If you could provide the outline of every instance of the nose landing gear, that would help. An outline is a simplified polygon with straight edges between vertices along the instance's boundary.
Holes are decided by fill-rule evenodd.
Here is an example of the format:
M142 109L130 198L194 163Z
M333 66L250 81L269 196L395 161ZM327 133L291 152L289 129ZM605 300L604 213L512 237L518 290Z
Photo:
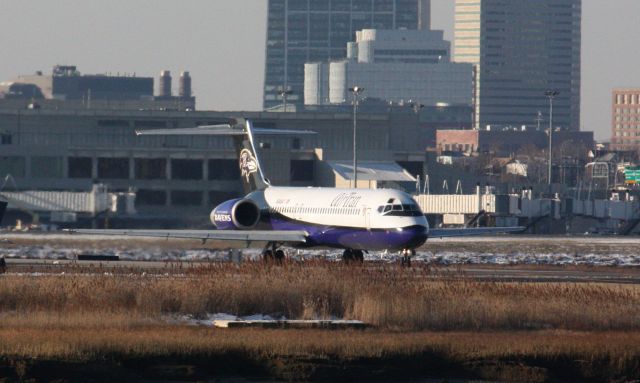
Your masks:
M401 253L401 266L404 267L411 267L411 256L415 256L416 252L415 249L403 249Z

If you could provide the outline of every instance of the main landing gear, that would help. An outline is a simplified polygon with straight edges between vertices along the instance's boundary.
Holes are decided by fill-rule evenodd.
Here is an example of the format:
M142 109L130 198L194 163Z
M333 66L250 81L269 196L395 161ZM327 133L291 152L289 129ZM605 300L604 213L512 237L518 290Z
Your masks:
M359 250L345 249L343 253L342 259L346 264L355 263L363 263L364 261L364 254L362 250Z
M262 252L263 258L265 262L273 262L282 263L285 258L285 252L281 249L279 249L277 243L269 242L265 247Z
M411 267L411 256L415 256L416 252L415 249L403 249L401 253L401 266L404 267Z

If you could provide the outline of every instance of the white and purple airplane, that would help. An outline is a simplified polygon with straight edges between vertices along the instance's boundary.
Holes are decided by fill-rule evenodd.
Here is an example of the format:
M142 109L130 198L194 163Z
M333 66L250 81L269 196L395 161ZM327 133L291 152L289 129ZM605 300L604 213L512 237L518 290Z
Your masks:
M302 135L315 133L307 131L253 128L251 120L240 119L237 125L220 125L181 129L168 129L137 131L137 135L219 135L234 137L245 196L223 202L211 211L210 218L216 230L69 230L73 233L168 238L189 238L203 240L220 240L266 243L263 252L265 258L283 259L285 255L282 246L298 248L325 247L343 249L343 261L362 261L367 250L386 250L392 252L401 252L404 263L409 263L411 255L431 237L445 237L475 235L521 231L522 227L494 228L430 229L427 220L417 204L409 194L395 189L352 189L272 186L263 173L254 142L254 135Z

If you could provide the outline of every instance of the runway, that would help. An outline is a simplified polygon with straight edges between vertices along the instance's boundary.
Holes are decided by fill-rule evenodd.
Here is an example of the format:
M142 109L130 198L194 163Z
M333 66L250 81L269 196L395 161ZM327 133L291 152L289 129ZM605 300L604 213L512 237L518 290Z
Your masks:
M429 270L428 272L416 273L421 277L435 280L468 278L474 280L504 282L573 283L609 283L640 284L640 268L628 267L595 266L591 267L575 266L533 265L453 265L449 266L414 263L413 269ZM138 274L170 276L187 276L221 261L210 262L135 261L127 260L106 262L99 261L52 260L32 259L6 259L8 274L31 274L35 275L71 273L76 274L86 274L107 273L117 275L134 275ZM385 268L399 272L411 272L411 269L404 269L396 263L369 261L362 266L350 266L376 269ZM317 264L309 263L307 267L316 267ZM303 267L305 262L299 262Z
M490 281L596 283L617 283L640 284L640 237L540 236L490 236L467 238L431 239L417 252L412 268L422 270L418 275L429 278L467 278ZM261 259L259 247L239 249L243 254L240 258L230 256L229 244L207 243L189 240L153 241L135 238L120 238L93 236L73 236L66 234L20 233L3 233L0 237L0 255L6 258L8 273L81 273L92 274L96 273L170 275L179 276L233 259L260 265ZM315 249L303 250L287 249L292 261L312 268L320 262L338 265L341 258L341 251L334 249ZM396 254L379 252L366 254L364 268L383 268L402 273ZM118 257L120 261L76 261L79 254L95 254Z

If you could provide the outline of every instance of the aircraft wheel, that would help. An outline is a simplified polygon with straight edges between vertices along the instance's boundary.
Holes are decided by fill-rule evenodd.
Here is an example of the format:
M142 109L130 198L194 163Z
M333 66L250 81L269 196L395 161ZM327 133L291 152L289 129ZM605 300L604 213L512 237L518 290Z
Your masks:
M274 255L277 262L282 262L285 258L285 253L283 250L277 249L279 250L276 250Z
M274 260L274 254L272 250L265 250L263 253L263 258L265 262L269 262Z
M363 263L364 261L364 254L362 250L354 250L353 253L353 257L355 261L359 263Z
M354 255L352 250L350 249L345 249L342 257L344 263L347 264L351 263L354 259Z

